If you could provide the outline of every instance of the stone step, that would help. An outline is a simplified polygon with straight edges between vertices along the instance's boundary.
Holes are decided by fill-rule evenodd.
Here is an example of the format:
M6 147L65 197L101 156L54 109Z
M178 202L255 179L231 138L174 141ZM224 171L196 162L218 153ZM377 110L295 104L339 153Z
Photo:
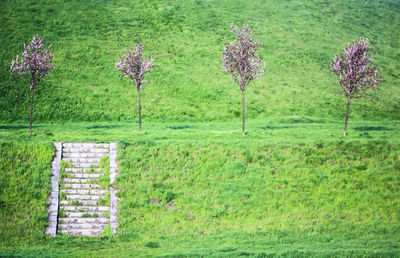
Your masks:
M66 153L98 153L109 154L109 150L108 148L104 149L106 148L63 148L63 156Z
M93 179L100 178L102 175L103 174L91 173L67 173L67 176L71 178L76 178Z
M78 200L78 202L83 205L90 205L94 206L98 205L98 201L94 200ZM73 200L61 200L60 203L60 205L73 205L77 200L71 201Z
M96 214L97 214L99 218L100 217L102 216L104 212L95 211L91 212L93 211L83 212L68 211L64 212L65 217L72 218L80 218L86 214L92 215L92 216Z
M93 166L98 166L99 164L94 163L90 163L74 162L69 163L75 168L84 168L88 169L89 168L93 168Z
M104 230L108 223L98 224L100 223L78 223L80 224L74 223L63 223L58 225L59 230L63 230L78 229L84 230L85 229L100 229Z
M105 230L103 229L67 229L63 230L64 229L60 230L59 229L58 233L71 235L74 236L98 236Z
M74 167L76 168L65 168L65 172L80 173L93 173L90 171L100 172L105 170L102 168L78 168Z
M66 198L72 200L99 200L104 198L106 196L102 195L89 195L73 194L66 194Z
M62 144L63 148L109 148L110 145L107 143L64 143Z
M106 153L63 153L63 158L104 158L102 157L107 156Z
M100 217L98 218L59 218L59 222L62 223L78 223L82 224L89 223L93 223L102 224L109 223L109 218Z
M103 195L109 192L108 190L100 189L62 189L59 191L64 192L67 194L78 195Z
M63 183L87 183L91 181L93 181L93 179L89 178L63 178Z
M109 206L61 206L60 208L65 211L71 211L88 212L109 212L110 208Z
M72 157L74 158L65 158L61 159L72 164L83 163L92 163L92 165L99 165L100 163L101 158L76 158Z
M72 189L85 189L98 188L102 187L98 184L72 184L67 183L63 184L63 188L64 187Z

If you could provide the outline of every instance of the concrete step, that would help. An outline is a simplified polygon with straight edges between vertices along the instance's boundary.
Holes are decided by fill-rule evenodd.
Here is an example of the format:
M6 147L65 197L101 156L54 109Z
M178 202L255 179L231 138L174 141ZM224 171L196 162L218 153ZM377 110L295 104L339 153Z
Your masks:
M88 212L109 212L110 208L109 206L61 206L60 208L65 211L71 211Z
M59 229L58 233L71 235L74 236L98 236L105 230L103 229L67 229L63 230L64 229L60 230Z
M96 200L78 200L79 203L83 205L87 205L86 206L90 205L94 206L98 205L98 201ZM71 205L77 201L77 200L71 201L73 200L61 200L60 203L60 205Z
M94 167L92 166L99 166L99 164L94 163L90 163L76 162L72 162L69 164L71 164L73 168L83 168L90 169Z
M65 172L78 173L87 173L100 172L105 170L102 168L81 168L71 167L67 167L66 169L65 167Z
M104 158L102 157L107 156L106 153L63 153L63 158Z
M89 178L63 178L62 182L65 183L87 183L92 181L95 179Z
M79 158L81 157L65 158L63 157L62 161L63 160L72 164L83 163L92 163L94 165L99 165L100 163L101 158Z
M70 200L99 200L104 198L106 196L102 195L89 195L73 194L66 194L66 198Z
M103 175L102 174L92 173L67 173L68 176L72 178L82 178L89 179L87 178L94 179L99 178Z
M109 148L110 145L107 143L64 143L62 144L63 148Z
M93 223L102 224L109 223L109 218L100 217L98 218L59 218L59 223L81 223L79 224Z
M66 194L79 195L103 195L109 192L109 190L101 189L62 189L59 191L66 193Z
M93 211L83 212L67 211L65 212L64 213L65 217L72 218L80 218L86 214L92 215L92 216L96 214L98 217L102 217L102 216L104 212L95 211L91 212Z
M59 230L63 230L78 229L82 230L89 229L100 229L104 230L108 223L99 224L97 223L78 223L80 224L74 223L62 223L58 225Z
M63 156L66 153L98 153L109 154L109 149L107 148L63 148Z
M73 189L85 189L98 188L102 187L98 184L72 184L66 183L62 185L63 187Z

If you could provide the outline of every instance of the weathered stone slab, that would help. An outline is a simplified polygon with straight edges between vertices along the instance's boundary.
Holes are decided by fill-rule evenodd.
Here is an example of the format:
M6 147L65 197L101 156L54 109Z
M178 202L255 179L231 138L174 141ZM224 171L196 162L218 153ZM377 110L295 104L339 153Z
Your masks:
M79 173L83 173L91 170L94 171L98 172L103 171L105 170L102 168L65 168L65 172Z
M87 183L92 181L95 179L87 178L65 178L61 181L64 183Z
M103 195L107 193L108 193L109 190L99 189L63 189L60 191L69 194L86 195Z
M117 231L118 220L117 215L117 209L119 200L116 196L116 194L118 190L114 189L114 185L116 178L118 174L118 166L116 158L117 158L117 144L115 143L110 143L110 227L111 230L114 235Z
M63 156L65 158L100 158L100 159L107 155L107 153L85 153L75 152L73 153L64 153Z
M108 154L109 153L109 149L107 148L64 148L63 151L65 153L104 153Z
M87 195L71 194L66 194L66 198L72 200L99 200L104 198L106 196L102 195Z
M78 202L83 205L92 205L94 206L98 204L98 201L96 200L79 200ZM60 205L69 205L73 203L73 200L62 200L61 202L60 200Z
M62 206L59 208L65 211L71 211L88 212L108 212L110 209L110 207L106 206Z
M68 173L68 177L69 176L73 178L88 178L86 179L92 178L90 179L98 178L102 176L102 174L92 173Z
M91 212L92 211L84 212L71 212L65 211L67 212L64 212L65 217L76 218L80 218L85 215L90 215L92 216L96 214L99 218L100 217L102 216L104 212L95 212L97 211Z
M62 144L63 143L59 142L54 144L55 150L55 154L52 162L51 173L51 182L50 184L52 189L48 198L49 204L47 209L48 213L48 225L45 230L45 233L50 236L56 236L57 224L58 209L59 193L58 195L59 187L59 179L61 166L62 148Z
M105 223L109 223L109 218L101 217L97 218L61 218L59 219L60 223L78 223L76 224L85 223L99 223L97 224Z
M98 184L76 184L64 183L63 186L67 188L78 189L85 189L100 188L100 185Z

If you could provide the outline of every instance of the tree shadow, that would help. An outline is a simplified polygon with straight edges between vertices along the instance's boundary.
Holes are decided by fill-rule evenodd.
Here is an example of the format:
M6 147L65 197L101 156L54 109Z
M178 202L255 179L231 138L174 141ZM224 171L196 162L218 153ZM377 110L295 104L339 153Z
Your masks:
M355 127L352 129L359 131L389 131L394 129L392 128L391 128L380 126L358 126L360 127Z
M171 126L167 127L167 128L175 130L179 130L191 128L195 128L197 126L191 126L186 125L182 126Z
M266 130L276 130L283 129L296 128L299 126L291 125L286 125L282 126L267 126L261 127L261 129Z
M87 127L85 128L89 130L94 129L112 129L117 128L122 126L119 125L96 125Z
M29 125L0 125L0 130L12 130L25 129L29 129ZM37 128L41 126L36 126L32 125L32 128Z

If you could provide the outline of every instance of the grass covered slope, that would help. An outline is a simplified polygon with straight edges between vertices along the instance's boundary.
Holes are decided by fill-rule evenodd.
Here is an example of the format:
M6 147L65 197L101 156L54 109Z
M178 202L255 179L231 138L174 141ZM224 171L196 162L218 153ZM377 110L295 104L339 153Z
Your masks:
M245 251L250 255L265 254L291 254L330 255L390 255L399 254L400 222L399 210L400 190L400 151L399 146L385 142L343 141L293 144L261 143L255 141L231 143L185 143L175 144L146 141L140 141L133 144L126 144L120 151L119 163L120 171L118 179L121 200L119 208L119 238L124 239L138 238L139 246L167 249L181 249L182 254L215 254L228 246L235 248L223 252L237 255ZM282 238L281 245L268 242ZM290 244L283 249L282 243Z
M49 189L44 186L33 204L39 215L24 220L25 224L21 226L19 215L23 210L19 204L38 191L35 185L37 174L33 168L25 170L32 173L21 173L31 185L24 185L24 191L18 192L19 186L11 183L1 195L2 200L14 193L14 206L6 200L7 209L13 209L15 215L1 211L8 225L0 225L1 235L0 256L157 256L233 256L282 255L301 257L362 256L368 257L385 256L397 257L400 253L400 218L399 214L400 186L400 146L386 141L366 140L326 141L281 143L261 141L256 139L223 141L158 141L149 139L119 144L119 175L117 182L120 197L118 234L114 236L104 235L98 238L87 238L63 236L44 238L46 193ZM51 144L34 144L8 143L0 146L19 157L32 161L33 153L44 167L49 167L52 150ZM13 157L2 153L3 164L12 164ZM47 183L50 172L44 172L41 180ZM15 165L7 165L6 171L9 176ZM19 227L29 234L14 234ZM19 218L14 226L10 223L14 217ZM1 183L11 180L3 177ZM20 179L19 173L13 172Z
M54 154L54 149L51 143L46 143L38 144L9 142L7 143L0 143L0 226L0 248L11 247L15 245L29 245L29 241L38 241L44 238L44 230L47 224L47 202L50 186L49 186L51 171L50 172L51 161Z
M350 119L398 119L400 107L399 71L400 45L400 4L394 0L376 1L251 1L239 0L207 1L203 0L167 1L134 0L110 1L1 1L0 6L0 37L2 41L0 52L0 121L28 120L29 114L29 89L27 84L10 77L9 68L11 60L36 33L44 37L47 42L52 44L56 54L54 61L56 68L46 80L41 82L36 93L34 119L42 121L66 121L132 120L137 118L137 94L129 81L123 78L113 65L126 47L134 46L135 42L143 41L146 55L155 56L155 70L149 77L154 80L153 84L147 85L143 95L143 120L162 121L229 121L240 116L240 91L229 76L220 72L220 56L224 43L233 39L229 26L232 21L238 24L249 23L255 32L255 37L264 43L261 53L265 58L268 68L267 73L251 85L246 93L247 117L261 119L272 116L312 116L336 119L343 119L345 111L345 98L333 94L339 86L337 79L329 69L329 63L334 55L340 52L349 41L358 40L360 36L369 38L373 49L376 53L376 63L380 65L386 80L376 92L376 98L355 101L351 107Z

